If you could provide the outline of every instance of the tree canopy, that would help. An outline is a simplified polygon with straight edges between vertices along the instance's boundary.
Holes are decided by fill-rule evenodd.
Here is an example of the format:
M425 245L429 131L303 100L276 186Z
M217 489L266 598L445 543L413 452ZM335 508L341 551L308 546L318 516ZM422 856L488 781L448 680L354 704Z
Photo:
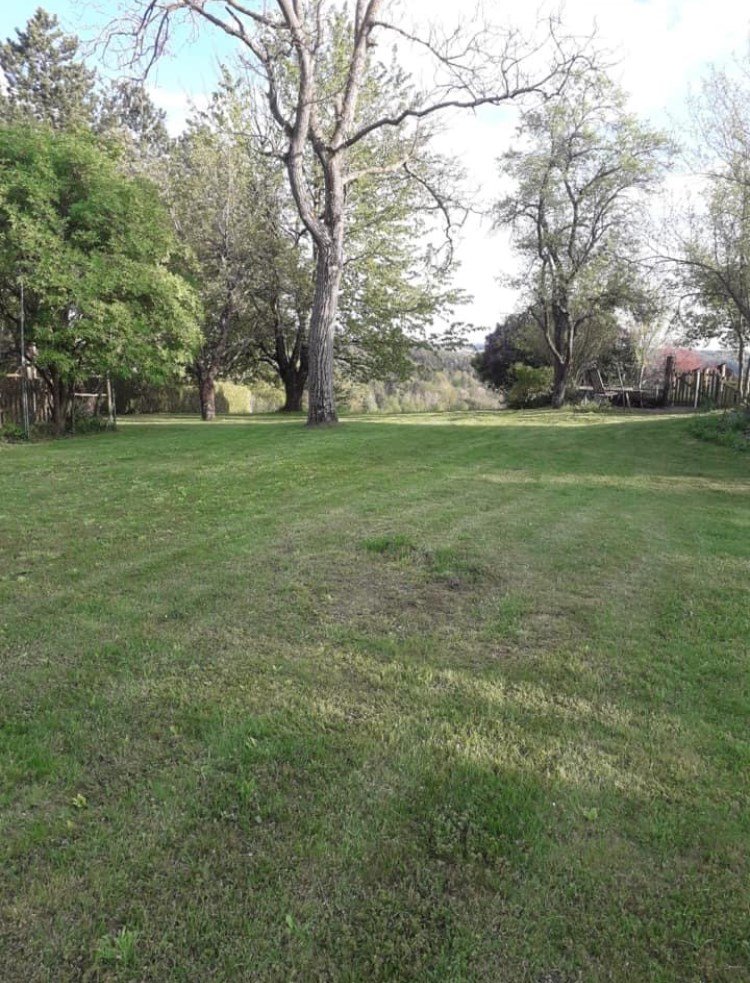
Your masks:
M96 73L85 65L79 54L79 43L76 37L65 33L60 27L57 17L39 7L23 29L16 29L16 37L7 39L0 46L0 67L5 81L4 90L0 95L0 116L3 121L11 123L30 119L38 123L46 123L59 130L92 125L96 116Z
M281 154L298 214L314 245L316 273L309 332L310 388L308 423L327 424L337 420L334 390L334 352L342 277L351 252L348 201L357 182L400 171L424 187L431 187L419 174L423 128L439 112L499 104L530 94L557 91L580 56L580 49L551 33L547 40L549 60L540 66L529 61L530 53L539 50L512 31L487 33L487 44L480 43L481 34L462 26L441 38L434 32L421 36L407 31L391 18L386 0L354 0L340 5L328 0L280 0L257 9L233 0L220 7L188 0L132 0L128 16L112 27L112 36L130 43L129 57L149 68L164 51L175 22L186 18L208 29L218 29L237 40L251 69L261 78L266 103L281 143ZM369 76L378 62L378 40L414 47L430 57L436 73L435 85L406 91L397 86L380 105L363 97ZM447 202L438 191L433 195L443 214L448 214ZM368 148L378 148L374 160L367 160Z
M744 62L733 69L712 69L706 78L699 96L692 101L693 168L702 178L699 194L682 211L681 219L672 223L662 259L667 259L675 271L682 295L680 311L686 338L692 341L717 339L737 352L739 360L739 385L741 396L750 393L750 371L746 354L750 345L750 76Z
M69 414L75 385L89 377L111 373L162 379L188 360L198 339L196 322L197 306L193 291L173 267L178 248L167 213L154 186L144 180L125 177L118 169L117 161L97 144L94 138L25 127L0 128L0 308L5 321L16 325L20 318L20 286L23 282L29 341L36 346L35 366L50 388L56 426L62 430Z
M602 70L589 69L575 73L560 96L523 113L520 130L525 140L523 149L511 150L502 156L502 171L516 182L513 191L496 205L496 223L512 227L515 245L527 265L518 284L524 291L528 314L538 325L549 349L555 371L553 406L562 405L574 360L576 339L587 325L604 324L617 307L627 303L638 270L632 260L638 256L636 236L644 193L654 187L669 147L664 135L647 128L625 109L625 97Z

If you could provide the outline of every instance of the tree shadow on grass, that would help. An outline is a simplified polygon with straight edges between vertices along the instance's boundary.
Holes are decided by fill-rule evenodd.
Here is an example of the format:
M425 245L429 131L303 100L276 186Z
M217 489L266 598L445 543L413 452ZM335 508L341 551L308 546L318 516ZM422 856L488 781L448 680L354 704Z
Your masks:
M3 979L284 979L407 980L742 979L748 975L745 822L742 811L741 654L731 642L739 622L726 620L723 664L696 627L718 579L664 610L658 569L636 566L663 520L680 533L670 555L675 570L695 566L696 515L707 526L707 493L734 507L746 473L726 451L691 444L680 421L636 420L559 425L519 423L353 421L323 433L281 426L192 429L186 449L180 429L127 434L149 446L132 511L168 525L169 536L133 551L117 512L104 516L96 536L109 536L106 569L80 572L70 607L48 598L13 607L18 683L4 695L10 751L21 771L3 900ZM196 491L215 494L232 548L217 546L210 577L184 578L197 547L216 542L216 513L197 510ZM96 962L97 941L124 928L138 933L134 966ZM615 590L619 577L635 584L627 622L588 603ZM414 548L392 556L366 550L363 541L396 535L409 537ZM277 509L250 535L251 490ZM646 499L659 507L623 528L625 492L633 509ZM530 515L527 487L539 478L551 492ZM109 496L122 478L117 462L96 489ZM175 470L184 493L151 496ZM286 449L294 458L295 480L278 485ZM654 611L667 638L637 632ZM54 515L38 515L39 536L54 532ZM614 567L595 545L618 545ZM500 491L505 480L516 495L514 512ZM94 465L88 451L72 449L75 459ZM122 593L123 609L99 602ZM712 601L728 617L731 597ZM67 472L56 492L68 503ZM540 525L536 541L520 519ZM612 480L604 502L591 495ZM46 636L31 636L42 616Z
M636 978L732 978L730 967L750 969L743 943L743 859L740 816L727 815L722 800L692 799L685 776L672 775L641 750L628 766L616 757L642 737L638 713L597 716L584 702L559 701L551 691L477 686L469 672L432 675L363 658L347 669L344 656L320 653L317 683L295 689L258 675L255 694L245 695L226 678L215 688L194 678L172 695L167 684L117 697L118 721L152 734L114 784L104 769L83 813L65 808L27 855L36 859L32 878L24 858L8 868L15 900L5 924L9 980L21 979L32 966L45 966L63 981L94 972L96 939L125 927L137 933L137 957L132 969L109 967L115 978L191 978L437 980ZM151 754L156 727L165 753L159 760ZM105 737L96 751L112 752Z

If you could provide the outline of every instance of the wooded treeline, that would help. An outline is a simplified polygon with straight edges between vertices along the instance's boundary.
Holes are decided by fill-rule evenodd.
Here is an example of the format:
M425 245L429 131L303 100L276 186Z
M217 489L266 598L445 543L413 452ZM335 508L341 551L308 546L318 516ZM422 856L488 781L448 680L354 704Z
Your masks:
M464 297L455 285L454 238L471 202L455 159L438 149L438 123L444 112L518 104L519 148L490 147L509 183L504 199L487 205L498 228L509 228L522 267L512 279L522 303L491 335L475 365L482 381L506 391L523 372L550 371L549 400L557 407L592 366L641 388L650 358L672 330L696 339L716 337L738 354L741 392L747 393L750 105L744 65L712 74L691 107L697 138L685 149L636 118L597 54L595 40L570 37L559 20L548 20L537 38L473 21L454 32L393 21L385 0L359 0L338 6L323 0L276 0L259 8L183 0L131 0L125 17L109 26L106 50L117 51L128 72L113 80L84 59L80 44L42 9L0 49L0 352L7 370L35 375L47 387L55 427L62 432L74 413L75 394L89 379L118 378L143 386L193 380L205 420L214 417L218 381L280 386L284 411L299 411L306 393L309 423L335 423L337 395L380 381L386 391L415 372L414 343L439 344L434 325L449 324ZM207 106L193 109L183 132L173 139L148 93L146 70L169 53L170 39L185 21L198 31L220 31L237 40L239 60L223 67ZM705 175L698 194L659 229L664 175L678 154ZM430 87L419 85L426 65L434 75Z

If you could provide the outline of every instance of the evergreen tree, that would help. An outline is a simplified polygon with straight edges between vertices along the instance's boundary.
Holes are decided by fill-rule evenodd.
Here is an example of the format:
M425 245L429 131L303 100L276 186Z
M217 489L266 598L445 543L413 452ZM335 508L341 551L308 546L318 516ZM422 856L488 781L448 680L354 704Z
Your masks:
M77 37L61 30L57 17L39 8L23 29L16 29L16 39L8 38L0 47L0 65L4 83L0 101L0 121L10 125L26 122L48 125L58 131L85 127L122 146L121 160L128 170L159 178L171 143L165 124L165 113L157 108L142 83L128 79L119 79L107 85L85 64Z
M4 79L4 91L0 97L0 119L7 123L32 120L50 125L59 130L80 126L93 126L96 114L96 73L84 64L80 55L78 38L61 30L57 17L39 7L24 29L16 29L16 39L10 38L0 45L0 66Z
M166 113L156 106L142 83L129 79L119 79L114 82L102 96L99 111L98 129L105 135L112 137L123 146L125 156L132 169L139 172L144 171L152 178L161 177L172 143L166 125Z

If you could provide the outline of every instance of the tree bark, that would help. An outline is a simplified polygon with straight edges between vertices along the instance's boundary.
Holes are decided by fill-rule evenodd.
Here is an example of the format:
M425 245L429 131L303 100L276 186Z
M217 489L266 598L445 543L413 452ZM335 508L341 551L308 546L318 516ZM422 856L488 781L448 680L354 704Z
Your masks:
M745 363L745 345L744 336L740 333L738 339L738 395L742 401L747 394L747 375Z
M216 415L216 402L215 383L212 375L209 373L199 378L199 393L201 417L203 421L210 421L214 419Z
M52 421L55 434L61 436L65 433L72 400L71 393L71 387L67 385L58 371L54 367L50 371L50 386L52 398Z
M274 352L266 352L266 361L273 366L284 386L286 401L279 412L300 412L302 408L302 400L309 373L309 348L307 336L306 317L298 311L298 324L291 351L289 351L284 327L276 304L275 343Z
M318 249L315 292L311 317L309 345L310 370L308 426L337 424L338 420L334 394L334 336L343 263L341 246Z
M573 360L573 350L575 330L575 325L571 321L567 306L558 302L553 304L551 318L554 337L550 336L548 320L545 325L544 335L551 353L554 371L551 404L552 408L557 409L563 408L570 370Z
M283 381L285 392L285 402L281 409L281 412L300 412L302 409L302 402L307 372L292 366L287 371L283 377Z
M554 374L551 404L554 409L559 409L563 407L565 399L569 372L569 363L554 359Z

